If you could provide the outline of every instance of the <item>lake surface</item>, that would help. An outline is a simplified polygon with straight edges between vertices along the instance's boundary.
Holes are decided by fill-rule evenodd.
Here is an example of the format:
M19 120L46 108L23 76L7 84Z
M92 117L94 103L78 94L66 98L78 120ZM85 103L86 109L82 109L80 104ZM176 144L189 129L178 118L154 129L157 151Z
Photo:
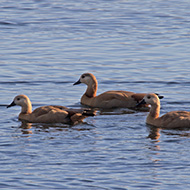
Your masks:
M125 90L137 92L157 92L166 97L161 101L161 114L174 110L190 110L190 13L190 1L186 0L177 1L153 0L114 0L82 1L74 0L64 1L36 0L25 1L1 0L0 5L0 84L1 91L0 100L0 189L27 189L112 190L143 189L160 190L167 189L190 189L190 130L164 130L152 128L144 123L148 112L130 111L126 109L106 110L99 111L97 116L85 119L83 123L73 126L58 124L53 125L33 124L23 125L17 118L21 107L5 108L10 103L16 94L27 94L33 103L33 108L40 106L52 104L80 108L80 98L86 89L85 85L73 86L83 72L92 72L97 78L99 83L98 94L108 90Z

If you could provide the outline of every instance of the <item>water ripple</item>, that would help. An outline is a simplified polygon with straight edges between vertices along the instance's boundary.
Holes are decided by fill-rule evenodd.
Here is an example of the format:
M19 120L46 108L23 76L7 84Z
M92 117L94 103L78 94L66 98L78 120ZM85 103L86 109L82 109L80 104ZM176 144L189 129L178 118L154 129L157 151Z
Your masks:
M166 81L151 81L153 80L149 81L116 81L112 80L114 81L101 81L101 84L111 84L109 83L114 84L157 84L174 85L190 85L190 82L188 81L179 82L169 81L170 82ZM42 84L46 83L61 84L73 83L76 81L72 80L74 81L63 81L47 80L40 80L34 81L36 80L32 80L30 81L1 81L0 84L4 85L11 84L9 85L20 84Z
M28 24L26 23L19 23L6 21L0 21L0 25L4 25L17 26L24 26Z

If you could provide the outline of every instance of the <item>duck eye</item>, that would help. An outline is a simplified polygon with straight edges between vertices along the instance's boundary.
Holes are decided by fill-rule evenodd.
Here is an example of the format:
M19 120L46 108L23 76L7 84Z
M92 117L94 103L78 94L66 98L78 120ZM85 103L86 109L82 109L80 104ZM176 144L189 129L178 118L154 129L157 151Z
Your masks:
M83 74L81 78L85 78L85 76Z
M20 99L21 98L17 98L18 102Z
M146 97L149 99L152 97L148 96Z

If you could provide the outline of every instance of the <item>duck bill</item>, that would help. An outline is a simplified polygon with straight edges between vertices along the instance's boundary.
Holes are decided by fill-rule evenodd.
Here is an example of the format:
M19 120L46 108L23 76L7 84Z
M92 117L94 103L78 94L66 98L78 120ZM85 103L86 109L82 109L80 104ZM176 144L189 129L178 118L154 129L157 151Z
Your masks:
M142 105L146 104L146 102L143 98L143 100L139 102L136 106L137 107L141 106Z
M82 84L81 83L80 78L78 81L73 84L74 85Z
M8 108L16 105L14 101L9 105L6 107Z

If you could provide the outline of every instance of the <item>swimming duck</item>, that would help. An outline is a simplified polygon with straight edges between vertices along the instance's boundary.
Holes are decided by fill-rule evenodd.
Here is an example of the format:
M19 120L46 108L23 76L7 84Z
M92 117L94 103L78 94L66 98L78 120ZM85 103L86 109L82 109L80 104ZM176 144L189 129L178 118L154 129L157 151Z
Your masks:
M190 128L190 112L184 111L172 111L167 113L160 117L159 118L160 112L160 101L157 95L151 93L144 96L143 100L136 106L140 105L145 104L150 104L151 106L150 111L147 117L146 122L146 123L156 127L173 129L178 128Z
M70 109L66 107L62 106L54 106L50 105L48 106L44 106L37 108L32 112L32 105L30 99L25 95L17 95L11 104L6 107L8 108L17 105L21 106L21 111L19 115L19 119L23 121L26 121L32 123L70 123L74 124L81 121L88 116L94 116L95 112L90 110L78 109Z
M141 101L146 94L147 93L136 93L128 91L108 91L96 96L97 91L98 83L95 76L91 73L85 73L81 75L79 80L72 85L77 85L83 83L87 85L87 89L86 91L81 98L81 104L86 105L91 107L106 108L135 108L137 103ZM148 107L147 103L146 105L142 105L142 107Z

